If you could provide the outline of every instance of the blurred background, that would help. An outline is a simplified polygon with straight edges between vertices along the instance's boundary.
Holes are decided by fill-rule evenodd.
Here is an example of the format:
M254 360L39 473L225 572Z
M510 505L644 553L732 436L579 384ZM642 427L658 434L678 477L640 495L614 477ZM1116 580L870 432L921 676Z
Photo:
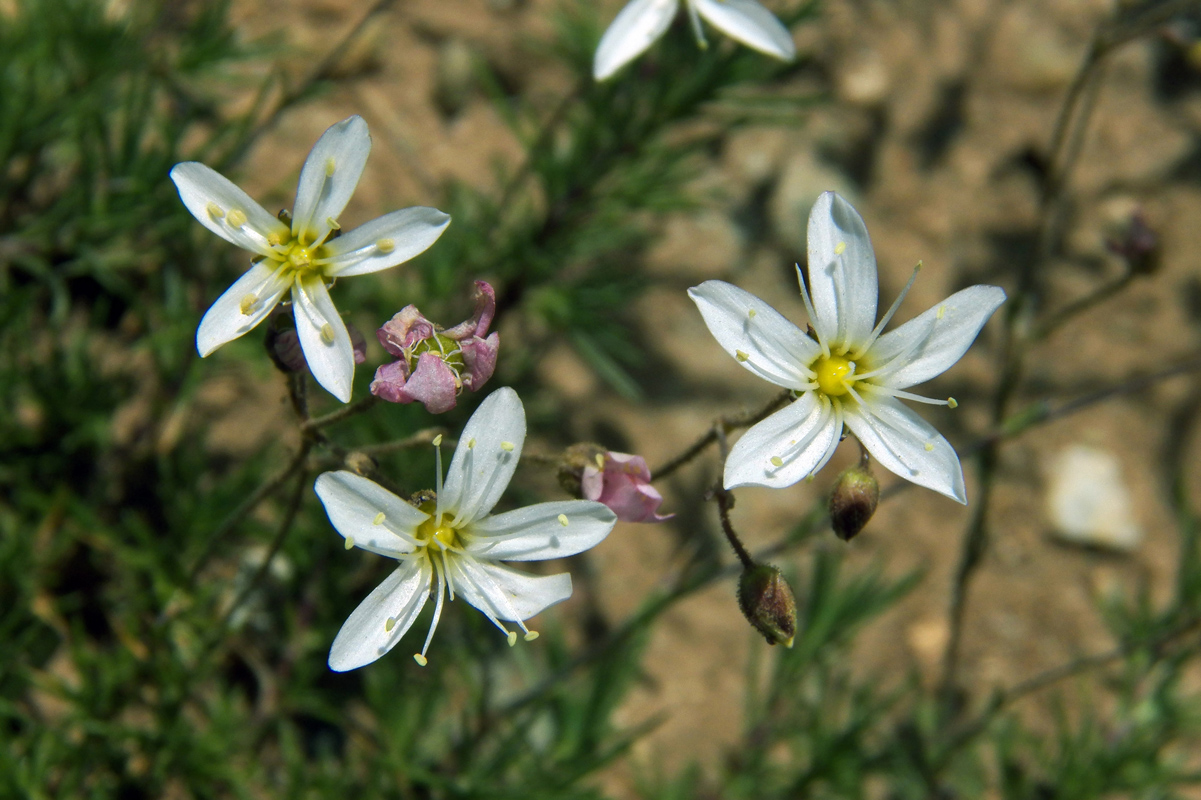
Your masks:
M561 0L262 0L255 2L0 0L0 732L0 792L15 797L1201 797L1201 559L1196 546L1201 348L1201 3L1076 0L764 0L793 31L799 58L784 65L709 31L710 48L697 48L685 12L649 52L603 85L590 80L594 45L623 3ZM721 353L684 290L713 277L741 285L804 326L796 279L810 206L822 191L837 190L865 217L879 264L883 308L923 262L897 324L972 283L1000 284L1011 296L960 363L919 391L960 405L919 409L962 453L968 507L877 471L885 497L865 531L848 544L831 534L823 509L835 475L859 457L851 440L816 479L784 490L739 489L732 522L750 549L783 568L797 594L800 630L793 650L768 646L740 614L734 596L738 570L706 494L722 471L714 446L658 482L671 522L619 525L600 547L569 560L576 594L537 619L541 640L511 650L474 609L451 603L422 670L403 649L348 675L329 672L325 660L336 630L392 563L343 546L309 488L316 474L371 446L381 474L409 492L432 487L433 448L387 445L439 426L454 436L482 395L435 419L418 406L380 405L321 429L329 438L294 460L304 438L284 377L265 354L263 327L200 361L193 345L198 318L247 266L246 255L195 224L166 175L177 161L202 160L273 211L290 207L303 158L326 127L355 113L368 120L374 147L343 227L410 205L434 205L454 217L442 239L414 262L333 288L336 306L369 340L354 399L386 357L373 332L409 302L448 327L469 315L472 280L497 287L501 362L488 389L514 385L526 404L532 438L506 504L564 498L552 463L565 446L587 440L664 465L725 419L760 410L776 392ZM309 381L310 412L317 418L341 406Z

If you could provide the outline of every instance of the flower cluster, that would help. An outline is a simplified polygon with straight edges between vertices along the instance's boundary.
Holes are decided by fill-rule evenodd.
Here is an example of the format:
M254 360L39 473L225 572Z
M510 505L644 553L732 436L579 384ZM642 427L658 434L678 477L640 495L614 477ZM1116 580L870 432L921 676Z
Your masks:
M899 400L955 405L955 401L925 398L906 390L943 372L961 357L1006 296L998 286L970 286L889 333L882 333L915 279L877 322L877 268L865 225L855 209L829 191L815 203L808 226L808 287L798 265L798 279L811 326L805 333L760 299L728 283L711 279L688 291L719 345L749 372L791 391L792 402L747 430L725 457L723 487L786 487L822 469L848 428L877 462L902 477L965 503L964 481L958 457L945 439ZM567 557L598 545L618 521L656 522L668 519L644 458L588 444L574 445L562 457L559 476L576 500L549 502L492 515L520 460L526 432L525 408L512 388L501 388L484 399L463 430L444 480L439 448L434 489L404 499L354 471L329 471L316 478L315 491L348 550L357 547L394 559L399 565L351 614L332 643L328 666L339 672L370 664L398 644L433 596L433 621L415 660L423 666L446 600L460 596L487 616L514 645L520 630L527 641L538 637L525 621L573 592L570 574L529 575L505 564ZM178 164L170 173L186 206L210 231L256 254L251 267L204 315L196 335L201 356L255 328L288 295L294 321L277 315L266 337L271 358L286 372L308 371L340 401L349 402L355 364L365 361L365 344L342 320L327 293L335 279L394 267L433 245L450 221L436 208L409 207L342 234L338 220L362 173L370 147L366 123L356 115L327 129L315 145L301 171L293 212L273 216L218 173L196 162ZM495 371L500 335L489 331L497 311L494 287L476 280L473 316L448 330L432 322L411 304L378 329L378 340L396 360L378 367L370 391L396 404L420 402L430 414L453 409L462 390L478 391ZM772 643L792 644L796 632L796 603L778 568L757 563L738 542L726 513L733 499L719 490L723 527L744 565L738 600L749 621ZM749 46L786 60L796 55L788 30L755 0L684 0L702 46L701 17ZM594 73L604 79L649 47L675 17L680 0L632 0L605 33L596 54ZM857 534L874 512L880 489L863 461L840 476L829 506L837 533L846 540ZM1153 249L1154 239L1132 234L1131 252Z
M441 413L455 407L457 395L464 389L477 390L493 375L499 346L499 335L495 332L487 334L495 312L495 292L485 281L475 281L475 311L473 317L449 329L444 329L426 319L414 305L408 305L377 331L379 340L386 350L400 360L379 367L370 388L371 392L385 400L398 403L421 402L430 413Z

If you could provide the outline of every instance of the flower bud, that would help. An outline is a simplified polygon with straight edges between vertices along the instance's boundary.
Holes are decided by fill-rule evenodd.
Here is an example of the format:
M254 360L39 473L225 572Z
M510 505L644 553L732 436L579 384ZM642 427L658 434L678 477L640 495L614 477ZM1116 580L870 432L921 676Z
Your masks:
M835 534L844 541L849 541L863 529L874 513L879 499L879 485L867 466L861 463L845 470L838 476L829 501L829 513Z
M645 460L640 456L609 451L594 443L580 443L567 448L557 474L561 485L570 495L600 502L609 507L620 520L630 522L656 522L668 519L675 515L661 515L656 512L664 498L650 483L651 474Z
M763 564L756 564L743 570L739 583L738 596L739 605L745 617L765 638L770 645L783 644L787 647L792 648L796 631L796 606L794 596L790 587L776 567Z

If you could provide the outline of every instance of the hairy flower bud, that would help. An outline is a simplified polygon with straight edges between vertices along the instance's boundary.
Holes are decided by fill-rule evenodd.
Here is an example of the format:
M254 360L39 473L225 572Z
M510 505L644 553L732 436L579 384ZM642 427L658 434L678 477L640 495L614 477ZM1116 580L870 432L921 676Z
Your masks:
M738 593L738 602L744 616L765 638L770 645L783 644L787 647L792 648L796 631L796 605L792 590L776 567L763 564L756 564L745 569L740 577Z
M874 513L879 499L879 485L866 464L861 463L844 470L837 479L829 501L829 512L834 532L844 541L849 541L863 529Z

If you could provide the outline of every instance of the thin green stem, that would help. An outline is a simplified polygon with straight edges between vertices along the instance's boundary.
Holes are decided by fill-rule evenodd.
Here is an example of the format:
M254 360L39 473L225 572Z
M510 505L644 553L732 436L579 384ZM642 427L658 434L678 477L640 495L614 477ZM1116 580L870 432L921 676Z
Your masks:
M666 477L690 462L702 453L705 449L719 440L719 436L734 430L751 426L764 419L787 402L791 396L791 391L786 389L778 394L763 407L758 410L745 414L722 418L716 421L709 431L678 455L670 459L651 473L656 480Z
M322 416L308 419L302 425L302 431L318 430L362 413L373 407L380 400L375 395L369 394L364 397L333 412Z

